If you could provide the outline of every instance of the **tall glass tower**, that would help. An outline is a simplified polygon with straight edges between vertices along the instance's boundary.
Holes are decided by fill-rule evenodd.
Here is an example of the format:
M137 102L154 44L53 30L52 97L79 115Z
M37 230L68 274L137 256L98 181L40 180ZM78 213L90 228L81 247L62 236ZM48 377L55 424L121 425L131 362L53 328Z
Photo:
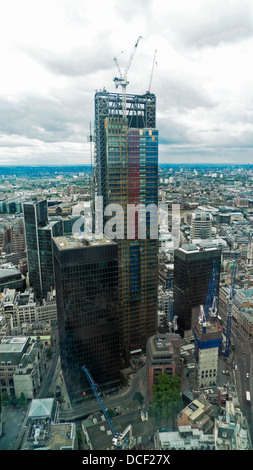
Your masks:
M216 290L218 299L219 293L219 286L221 262L221 252L220 248L216 248L212 243L206 243L202 242L198 245L190 244L181 245L174 253L174 314L178 317L177 321L180 333L184 336L184 332L193 328L198 317L194 317L194 310L201 305L205 305L207 294L208 296L208 288L213 268L213 262L216 261L217 271L217 283Z
M59 332L59 344L62 370L69 397L73 404L83 398L83 391L93 394L81 368L84 364L88 369L98 385L100 390L104 392L114 392L118 389L120 382L119 321L118 296L118 267L117 244L105 238L100 240L80 238L69 235L53 238L53 253L55 277L58 324Z
M96 195L102 197L104 210L110 204L119 204L124 212L123 221L122 236L118 237L118 230L116 230L115 239L118 245L119 271L120 329L121 348L127 355L133 351L145 348L148 337L156 333L157 319L158 251L158 236L151 238L151 230L153 226L157 226L157 219L148 209L149 204L157 209L158 199L158 132L156 128L156 100L155 95L148 93L144 95L126 95L126 117L122 112L122 94L102 92L95 93L95 189ZM136 213L136 222L129 233L129 207L138 206L146 208L146 212ZM140 234L137 220L144 221L146 235ZM104 227L109 218L104 217Z
M47 200L33 200L27 201L23 204L24 221L25 225L26 244L28 264L29 280L30 285L35 291L37 299L41 299L46 298L47 294L54 286L53 258L52 253L52 237L55 236L62 235L63 231L63 226L61 220L48 221L48 213Z

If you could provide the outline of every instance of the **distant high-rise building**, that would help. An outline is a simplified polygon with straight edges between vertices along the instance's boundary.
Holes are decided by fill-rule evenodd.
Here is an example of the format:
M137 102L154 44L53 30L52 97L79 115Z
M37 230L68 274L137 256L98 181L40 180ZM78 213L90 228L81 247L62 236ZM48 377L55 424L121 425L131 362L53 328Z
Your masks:
M47 204L47 200L33 201L24 202L23 206L25 229L28 266L29 280L29 284L34 290L38 299L46 298L48 293L54 286L53 260L52 255L52 237L55 236L61 235L63 230L61 221L57 220L49 222L48 219Z
M178 317L177 321L180 334L192 329L196 319L192 317L192 309L201 305L205 305L206 298L208 293L208 288L213 268L213 262L216 261L217 271L217 287L216 285L217 298L219 293L219 286L221 259L221 250L208 243L198 246L190 244L186 244L175 250L174 255L174 315Z
M95 96L95 182L96 195L102 197L104 210L109 204L117 204L123 208L124 218L121 237L115 234L115 239L118 245L119 269L120 326L121 330L120 338L122 350L127 354L146 347L147 338L156 333L157 322L158 250L158 238L151 236L151 231L157 224L157 220L152 219L152 215L147 208L146 223L146 237L142 239L137 229L137 222L130 237L127 232L128 224L127 213L129 205L141 205L145 207L158 204L158 132L156 128L156 96L148 93L144 95L126 95L126 116L122 116L122 95L114 93L98 92ZM104 226L109 218L104 217Z
M191 231L191 240L200 239L211 239L212 237L212 216L209 212L201 211L196 211L196 212L192 214Z
M203 322L199 314L198 320L196 320L193 327L195 342L195 356L197 363L197 386L201 388L211 386L217 383L218 369L218 359L222 343L222 329L216 318L212 319L209 314L208 320L203 327ZM196 309L196 313L200 312L200 308Z
M118 263L117 244L105 238L100 240L79 238L69 235L53 239L53 250L55 277L57 310L59 337L59 347L62 369L69 397L72 403L83 398L83 392L92 393L81 368L84 364L88 368L95 381L99 386L100 390L112 392L118 388L120 383L119 319L118 292Z

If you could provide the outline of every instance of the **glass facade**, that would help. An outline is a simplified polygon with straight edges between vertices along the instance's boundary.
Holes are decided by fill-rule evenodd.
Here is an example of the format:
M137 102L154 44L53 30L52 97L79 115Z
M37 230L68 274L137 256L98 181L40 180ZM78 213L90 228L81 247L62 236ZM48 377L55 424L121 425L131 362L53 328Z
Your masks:
M111 242L83 244L71 236L53 238L53 246L59 338L59 345L62 369L68 393L72 403L82 400L84 390L88 395L92 392L81 367L85 365L102 391L115 391L119 386L120 381L119 356L119 317L118 294L118 266L117 245Z
M53 260L52 255L52 236L57 236L62 234L63 227L61 221L48 222L47 201L43 200L41 201L24 202L23 206L27 255L28 263L29 281L30 285L35 291L37 299L46 298L47 294L54 286Z
M23 204L24 221L25 225L26 244L28 264L29 280L30 286L34 288L37 298L41 298L43 294L39 250L38 230L39 226L44 226L47 222L47 202L48 201L44 200L35 202L36 201L27 202Z
M208 288L213 268L213 263L215 260L217 267L217 287L216 285L217 299L219 294L219 284L221 260L221 250L216 248L204 249L200 249L193 245L183 245L174 251L174 313L178 318L178 325L180 333L184 334L184 331L189 330L194 326L196 318L192 318L192 310L201 305L205 305L206 298L208 293Z
M145 348L147 338L155 333L157 325L158 245L158 233L156 238L151 237L151 228L157 228L158 180L158 132L155 128L155 95L127 95L127 118L123 118L121 114L121 97L114 94L104 93L97 93L95 100L96 128L96 162L97 194L103 197L104 207L110 204L119 204L124 212L124 237L120 239L115 236L118 245L119 261L119 298L121 306L120 325L120 331L121 347L127 355L132 350ZM134 219L128 217L129 205L136 206L140 205L144 207L144 211L138 211L133 215ZM148 211L147 205L155 205L155 214ZM143 237L140 232L138 222L145 228ZM131 234L128 232L131 220ZM104 223L109 219L105 218Z

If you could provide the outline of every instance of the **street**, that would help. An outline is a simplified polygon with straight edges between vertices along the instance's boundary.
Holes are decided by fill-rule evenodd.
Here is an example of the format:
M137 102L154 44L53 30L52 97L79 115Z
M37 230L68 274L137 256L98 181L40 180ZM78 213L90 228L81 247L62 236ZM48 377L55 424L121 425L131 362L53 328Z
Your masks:
M253 439L252 406L252 402L250 405L246 403L246 390L250 391L251 397L253 392L252 373L253 373L252 364L253 344L243 336L237 327L233 322L231 333L232 331L232 336L235 346L234 355L234 359L232 367L235 366L234 371L236 383L236 387L238 395L238 399L240 403L242 413L247 419L251 437L252 441ZM246 376L247 372L249 375L248 379Z
M133 397L137 391L141 391L145 399L145 388L143 385L144 378L146 374L146 367L142 366L137 372L132 375L133 379L130 379L130 385L125 387L116 395L107 396L103 397L103 402L106 408L112 408L125 405L126 408L130 402L132 402ZM77 406L73 408L69 409L61 409L60 414L60 421L69 421L82 418L90 414L100 410L99 404L95 398L93 399L84 400L83 405Z

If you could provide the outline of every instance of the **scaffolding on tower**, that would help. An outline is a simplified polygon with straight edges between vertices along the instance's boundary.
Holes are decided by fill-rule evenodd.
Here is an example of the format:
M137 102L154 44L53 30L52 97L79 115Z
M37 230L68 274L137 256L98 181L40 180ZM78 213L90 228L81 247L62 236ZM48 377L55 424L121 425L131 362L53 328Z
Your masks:
M198 350L201 349L208 349L216 347L220 348L222 340L221 331L221 327L218 321L217 312L217 297L216 293L217 283L217 266L215 260L213 263L213 268L208 288L208 292L206 298L205 306L200 305L199 316L193 329L194 334L195 338L195 356L197 360Z

